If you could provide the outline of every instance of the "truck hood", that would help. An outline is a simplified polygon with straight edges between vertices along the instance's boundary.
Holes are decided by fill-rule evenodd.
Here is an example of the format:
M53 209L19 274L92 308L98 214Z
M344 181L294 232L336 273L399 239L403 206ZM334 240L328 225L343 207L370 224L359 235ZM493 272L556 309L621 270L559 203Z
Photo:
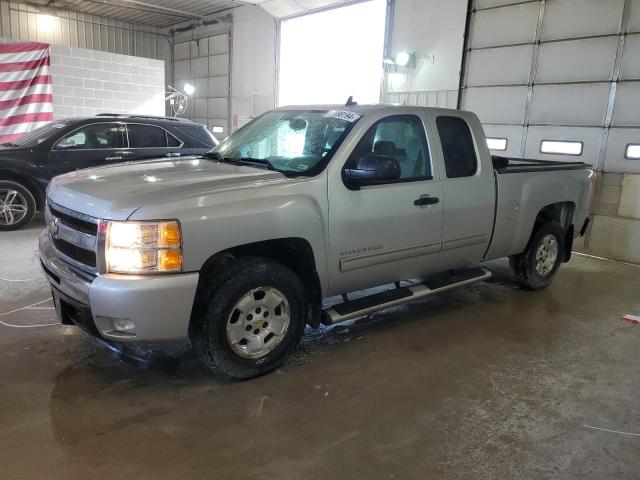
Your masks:
M72 210L97 218L116 220L125 220L143 205L162 203L180 199L232 189L254 187L288 180L280 173L260 168L228 164L201 157L186 157L179 160L153 160L120 164L111 166L80 170L59 176L53 179L48 188L47 195L49 201Z

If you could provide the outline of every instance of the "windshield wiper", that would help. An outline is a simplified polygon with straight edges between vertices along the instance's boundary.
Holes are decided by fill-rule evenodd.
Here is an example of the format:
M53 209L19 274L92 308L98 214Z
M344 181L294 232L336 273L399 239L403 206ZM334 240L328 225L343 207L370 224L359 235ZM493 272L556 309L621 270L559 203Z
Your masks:
M15 143L10 142L7 142L0 144L1 146L8 147L19 147L19 145Z
M278 171L275 167L269 160L249 157L242 157L238 159L232 159L238 162L249 163L253 163L261 165L266 166L269 170ZM224 159L227 160L229 159Z
M232 158L230 157L223 157L217 152L209 152L207 155L209 158L223 162L246 165L247 164L255 164L263 166L270 170L279 171L269 160L249 157Z
M207 158L208 158L222 162L238 164L246 165L247 164L255 164L263 166L270 170L275 171L282 173L289 172L277 169L269 160L250 157L239 157L241 158L224 157L218 152L211 151L206 154Z

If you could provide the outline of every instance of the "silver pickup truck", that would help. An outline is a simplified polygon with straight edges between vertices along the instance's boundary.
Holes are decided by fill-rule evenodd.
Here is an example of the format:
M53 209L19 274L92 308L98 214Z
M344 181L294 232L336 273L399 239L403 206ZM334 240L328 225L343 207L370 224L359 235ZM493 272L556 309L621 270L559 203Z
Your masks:
M304 106L277 109L264 114L230 136L206 157L153 160L78 171L55 178L48 187L47 228L40 238L40 256L62 323L79 325L96 337L113 342L141 342L189 339L202 363L210 370L231 378L250 378L273 370L291 354L307 325L334 324L458 286L487 279L492 274L477 262L508 256L515 280L529 290L549 286L560 265L570 259L573 239L586 230L595 174L586 164L491 157L479 119L470 112L430 108L386 106ZM349 294L387 285L369 295ZM322 303L330 297L342 298L342 302Z

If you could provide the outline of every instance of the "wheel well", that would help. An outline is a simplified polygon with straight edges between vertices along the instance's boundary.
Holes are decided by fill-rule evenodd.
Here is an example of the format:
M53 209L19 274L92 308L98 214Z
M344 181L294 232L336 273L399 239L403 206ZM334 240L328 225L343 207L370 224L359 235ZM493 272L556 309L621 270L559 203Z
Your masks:
M563 261L566 262L570 260L571 256L574 232L573 217L576 205L572 202L560 202L545 206L537 215L533 231L537 230L538 226L548 221L553 221L558 223L563 229L565 233L564 244Z
M297 274L304 287L307 304L307 323L315 328L320 325L322 298L322 291L312 248L307 240L300 238L282 238L247 244L231 248L213 255L206 261L201 269L196 298L207 283L207 279L226 264L236 258L249 256L267 258L278 262L289 268Z
M566 231L569 227L573 219L573 213L575 209L575 204L572 202L560 202L558 203L550 204L541 209L536 218L535 227L548 221L555 221Z
M22 185L29 190L34 197L37 210L43 210L45 202L44 196L41 190L35 181L28 177L9 170L0 170L0 180L4 180L13 181Z

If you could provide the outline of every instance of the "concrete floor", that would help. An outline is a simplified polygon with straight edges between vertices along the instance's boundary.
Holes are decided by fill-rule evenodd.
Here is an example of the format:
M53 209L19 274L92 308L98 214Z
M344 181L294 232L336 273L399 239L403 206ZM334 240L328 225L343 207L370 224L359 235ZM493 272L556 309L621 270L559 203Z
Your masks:
M640 267L576 256L569 265L564 265L551 288L540 292L524 292L510 284L505 262L492 262L495 280L410 305L378 313L357 322L306 334L295 357L275 373L244 383L224 383L206 374L188 352L177 362L154 362L149 366L119 360L109 351L73 327L43 326L32 328L0 327L0 476L7 479L163 478L402 479L488 479L545 478L640 479L640 327L619 319L625 313L640 314ZM0 322L28 327L56 322L35 255L41 220L25 231L0 234ZM33 309L3 313L44 300ZM617 433L589 428L584 425L625 432Z

